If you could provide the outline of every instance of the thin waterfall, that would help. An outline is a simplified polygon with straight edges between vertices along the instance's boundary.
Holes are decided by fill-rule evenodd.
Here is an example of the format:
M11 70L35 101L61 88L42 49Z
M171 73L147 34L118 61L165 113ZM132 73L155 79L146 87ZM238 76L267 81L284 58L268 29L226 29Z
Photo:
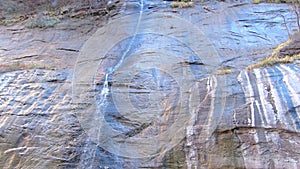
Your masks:
M138 33L142 17L144 6L144 0L141 0L140 3L140 10L139 15L138 22L135 29L134 33L130 42L126 50L122 55L120 59L116 65L110 68L109 68L104 77L104 80L103 87L100 93L100 100L98 104L99 104L100 109L98 113L104 113L102 112L106 109L107 103L107 96L108 96L110 91L109 86L109 82L108 84L109 77L114 71L118 69L123 62L124 59L128 54L131 49L134 42ZM93 166L96 155L97 147L93 147L90 153L92 155L92 159L91 163L92 163L89 167L89 168L93 168L95 166ZM100 136L101 130L99 127L98 133ZM98 142L97 145L98 147Z
M126 50L122 55L120 59L116 65L109 69L105 75L104 84L101 92L100 101L100 106L105 105L106 103L106 98L109 93L108 79L109 75L111 75L114 71L118 69L123 62L124 59L129 52L132 47L133 44L136 38L141 21L144 7L144 0L141 0L140 3L140 12L137 25L136 26L133 36Z

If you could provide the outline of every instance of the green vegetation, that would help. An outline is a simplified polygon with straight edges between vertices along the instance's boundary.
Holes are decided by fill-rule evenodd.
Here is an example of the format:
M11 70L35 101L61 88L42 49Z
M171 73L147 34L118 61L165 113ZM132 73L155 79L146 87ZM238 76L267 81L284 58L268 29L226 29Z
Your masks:
M53 16L52 17L50 16L36 16L32 18L29 18L26 22L25 26L29 28L34 28L36 27L41 28L45 28L52 27L56 24L60 22L60 21L57 17Z

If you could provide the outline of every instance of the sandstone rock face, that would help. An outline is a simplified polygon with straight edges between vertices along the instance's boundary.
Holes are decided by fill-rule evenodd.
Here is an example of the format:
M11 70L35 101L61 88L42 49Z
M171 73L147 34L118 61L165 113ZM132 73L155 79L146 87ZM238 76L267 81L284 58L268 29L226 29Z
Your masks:
M0 71L0 168L189 168L299 168L300 152L299 123L300 104L299 63L288 64L246 71L245 67L272 53L273 48L286 40L288 35L279 15L285 16L289 27L295 28L294 18L286 4L263 4L255 5L248 2L206 2L202 4L196 1L193 9L171 9L168 2L143 0L139 1L109 2L118 4L119 12L111 15L108 21L91 16L83 20L78 18L66 19L51 28L43 30L26 28L21 24L0 27ZM224 69L233 70L231 74L221 73Z
M300 53L300 33L296 33L292 38L292 39L291 43L287 46L286 46L280 50L278 56L281 57L292 56Z
M296 85L299 76L297 72L299 71L299 66L291 65L279 65L272 68L260 69L256 69L252 72L241 72L239 77L240 81L243 86L246 99L248 106L248 116L241 117L241 114L234 114L234 118L241 118L240 120L236 120L236 126L237 128L241 127L241 133L237 134L241 137L241 140L249 140L247 142L243 141L241 146L247 156L244 160L249 162L246 166L263 168L267 165L274 165L280 168L291 168L298 167L299 153L296 149L290 147L295 147L298 143L299 122L297 117L299 112L299 85ZM249 135L245 136L245 131L242 130L248 130L248 134L253 131L249 139ZM251 161L255 161L255 165L251 164ZM256 153L260 154L258 159ZM242 121L247 121L247 123L242 123Z
M76 148L74 147L76 140L76 136L83 132L71 108L71 98L69 93L70 81L67 81L69 72L63 71L29 70L27 71L18 71L1 75L1 164L1 168L55 168L59 166L68 166L70 162L76 159Z

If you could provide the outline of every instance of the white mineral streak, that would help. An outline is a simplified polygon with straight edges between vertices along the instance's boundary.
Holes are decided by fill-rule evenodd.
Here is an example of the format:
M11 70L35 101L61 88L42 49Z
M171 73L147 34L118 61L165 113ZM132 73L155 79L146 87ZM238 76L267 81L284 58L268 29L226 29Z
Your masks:
M300 106L300 101L299 94L300 88L298 83L300 79L296 72L289 67L284 65L276 66L276 67L283 75L283 81L275 81L271 77L275 75L269 73L266 69L254 69L253 72L255 76L256 83L252 83L257 85L258 95L259 100L255 99L254 87L251 85L249 77L249 72L242 72L238 78L242 85L245 94L246 102L250 104L251 110L251 125L255 126L259 124L255 124L255 112L258 115L262 122L261 127L276 127L277 122L279 121L290 129L292 128L296 128L295 124L291 124L287 121L286 117L286 113L289 109L284 97L283 93L288 92L291 97L292 103L294 107ZM287 87L288 91L283 91L284 89L275 85L279 83L283 83ZM275 108L272 107L271 101L274 101ZM275 73L276 70L270 68L270 71L273 71ZM296 109L297 114L299 117L299 110ZM269 86L269 90L267 89Z
M271 103L267 100L268 91L266 91L265 84L264 85L265 81L262 78L262 71L259 69L254 69L253 71L256 77L256 82L259 95L260 101L262 103L257 103L258 106L259 104L262 108L262 116L264 116L266 120L266 121L264 124L265 127L270 127L275 124L275 117L273 112L272 111L272 107Z
M274 87L274 83L279 83L277 82L273 82L271 78L274 75L269 74L266 70L266 74L265 76L270 87L271 97L273 99L275 106L276 104L277 115L275 116L279 117L275 119L279 121L277 121L275 122L278 123L280 121L282 124L289 124L286 121L286 119L283 112L282 111L284 108L281 101L280 100L279 94L275 86ZM273 111L275 115L275 111L273 109Z
M251 119L248 119L248 125L252 125L250 126L255 127L255 121L254 103L255 101L253 89L251 85L248 73L245 71L244 71L239 74L238 79L240 82L243 88L244 94L245 94L246 102L250 104L251 112Z
M300 98L299 94L300 92L300 88L299 81L300 83L300 78L299 74L298 74L290 68L289 67L284 65L281 65L277 67L282 73L283 75L283 80L286 85L288 90L289 90L289 94L293 102L294 107L296 107L300 106ZM297 110L298 109L294 110L297 112L298 117L300 117L299 115L300 115L299 109Z
M255 127L272 128L277 128L280 123L284 129L297 131L296 121L299 119L292 119L293 123L288 120L289 111L295 111L299 118L299 111L300 99L299 95L300 91L300 86L299 84L300 78L297 72L297 67L286 65L279 65L272 68L265 68L255 69L252 71L242 71L238 77L238 81L240 82L244 92L246 100L246 104L250 104L251 118L251 126ZM263 166L260 159L254 156L250 156L247 154L248 150L251 146L247 145L243 145L243 154L245 162L245 166L252 166L254 162L256 166ZM265 130L263 134L267 142L271 142L280 147L282 138L279 133ZM250 130L256 143L260 143L262 139L258 136L259 130ZM259 154L263 152L262 148L259 145L254 147ZM251 72L255 75L254 82L250 83L250 76ZM295 167L296 162L289 163L291 164L286 163L286 167ZM260 120L261 118L262 124L256 124L255 118ZM280 163L280 159L273 159L274 164ZM233 114L233 118L238 120L237 114ZM291 102L290 102L285 99L291 99ZM288 95L291 98L287 98ZM296 117L292 116L290 117L294 118ZM292 161L294 159L288 159ZM294 142L290 144L295 144ZM257 91L253 90L257 89Z
M214 122L214 118L213 116L215 108L214 107L215 99L216 95L217 81L215 76L210 76L208 82L209 80L209 88L206 89L208 89L208 93L211 94L211 99L212 99L211 101L210 110L208 114L209 114L208 117L207 131L204 131L203 134L205 134L207 139L209 138L208 136L210 135L215 128L217 124L213 124L217 122L215 120Z

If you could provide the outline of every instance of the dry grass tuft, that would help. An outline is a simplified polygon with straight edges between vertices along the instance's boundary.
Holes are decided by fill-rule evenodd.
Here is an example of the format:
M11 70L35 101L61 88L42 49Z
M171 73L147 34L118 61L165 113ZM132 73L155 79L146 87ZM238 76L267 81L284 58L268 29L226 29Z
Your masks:
M251 70L257 68L263 67L272 66L276 64L283 63L290 63L294 62L295 58L294 57L290 57L288 56L283 58L273 57L269 57L262 60L255 64L251 65L247 67L247 70Z
M277 53L283 48L291 43L293 41L290 39L285 42L281 44L276 48L274 50L271 55L271 57L277 57Z
M28 17L26 16L18 16L10 19L6 19L0 20L0 25L4 25L5 26L16 23L24 21L28 19Z
M225 69L218 70L216 74L219 75L224 75L233 73L235 72L231 69L225 68L227 69L223 68Z
M300 54L296 54L292 56L286 56L282 58L279 58L277 55L280 50L291 43L293 41L289 39L289 40L281 44L276 48L275 48L270 57L266 58L262 60L257 63L251 65L246 68L247 70L251 70L257 68L263 67L272 66L276 64L283 63L281 64L292 63L296 60L300 60Z
M183 1L179 2L174 2L171 4L171 8L190 8L194 7L194 2L186 2Z
M11 64L0 64L0 73L7 72L15 71L19 70L34 69L39 69L52 70L55 68L45 65L43 65L34 63L26 64L18 62Z

